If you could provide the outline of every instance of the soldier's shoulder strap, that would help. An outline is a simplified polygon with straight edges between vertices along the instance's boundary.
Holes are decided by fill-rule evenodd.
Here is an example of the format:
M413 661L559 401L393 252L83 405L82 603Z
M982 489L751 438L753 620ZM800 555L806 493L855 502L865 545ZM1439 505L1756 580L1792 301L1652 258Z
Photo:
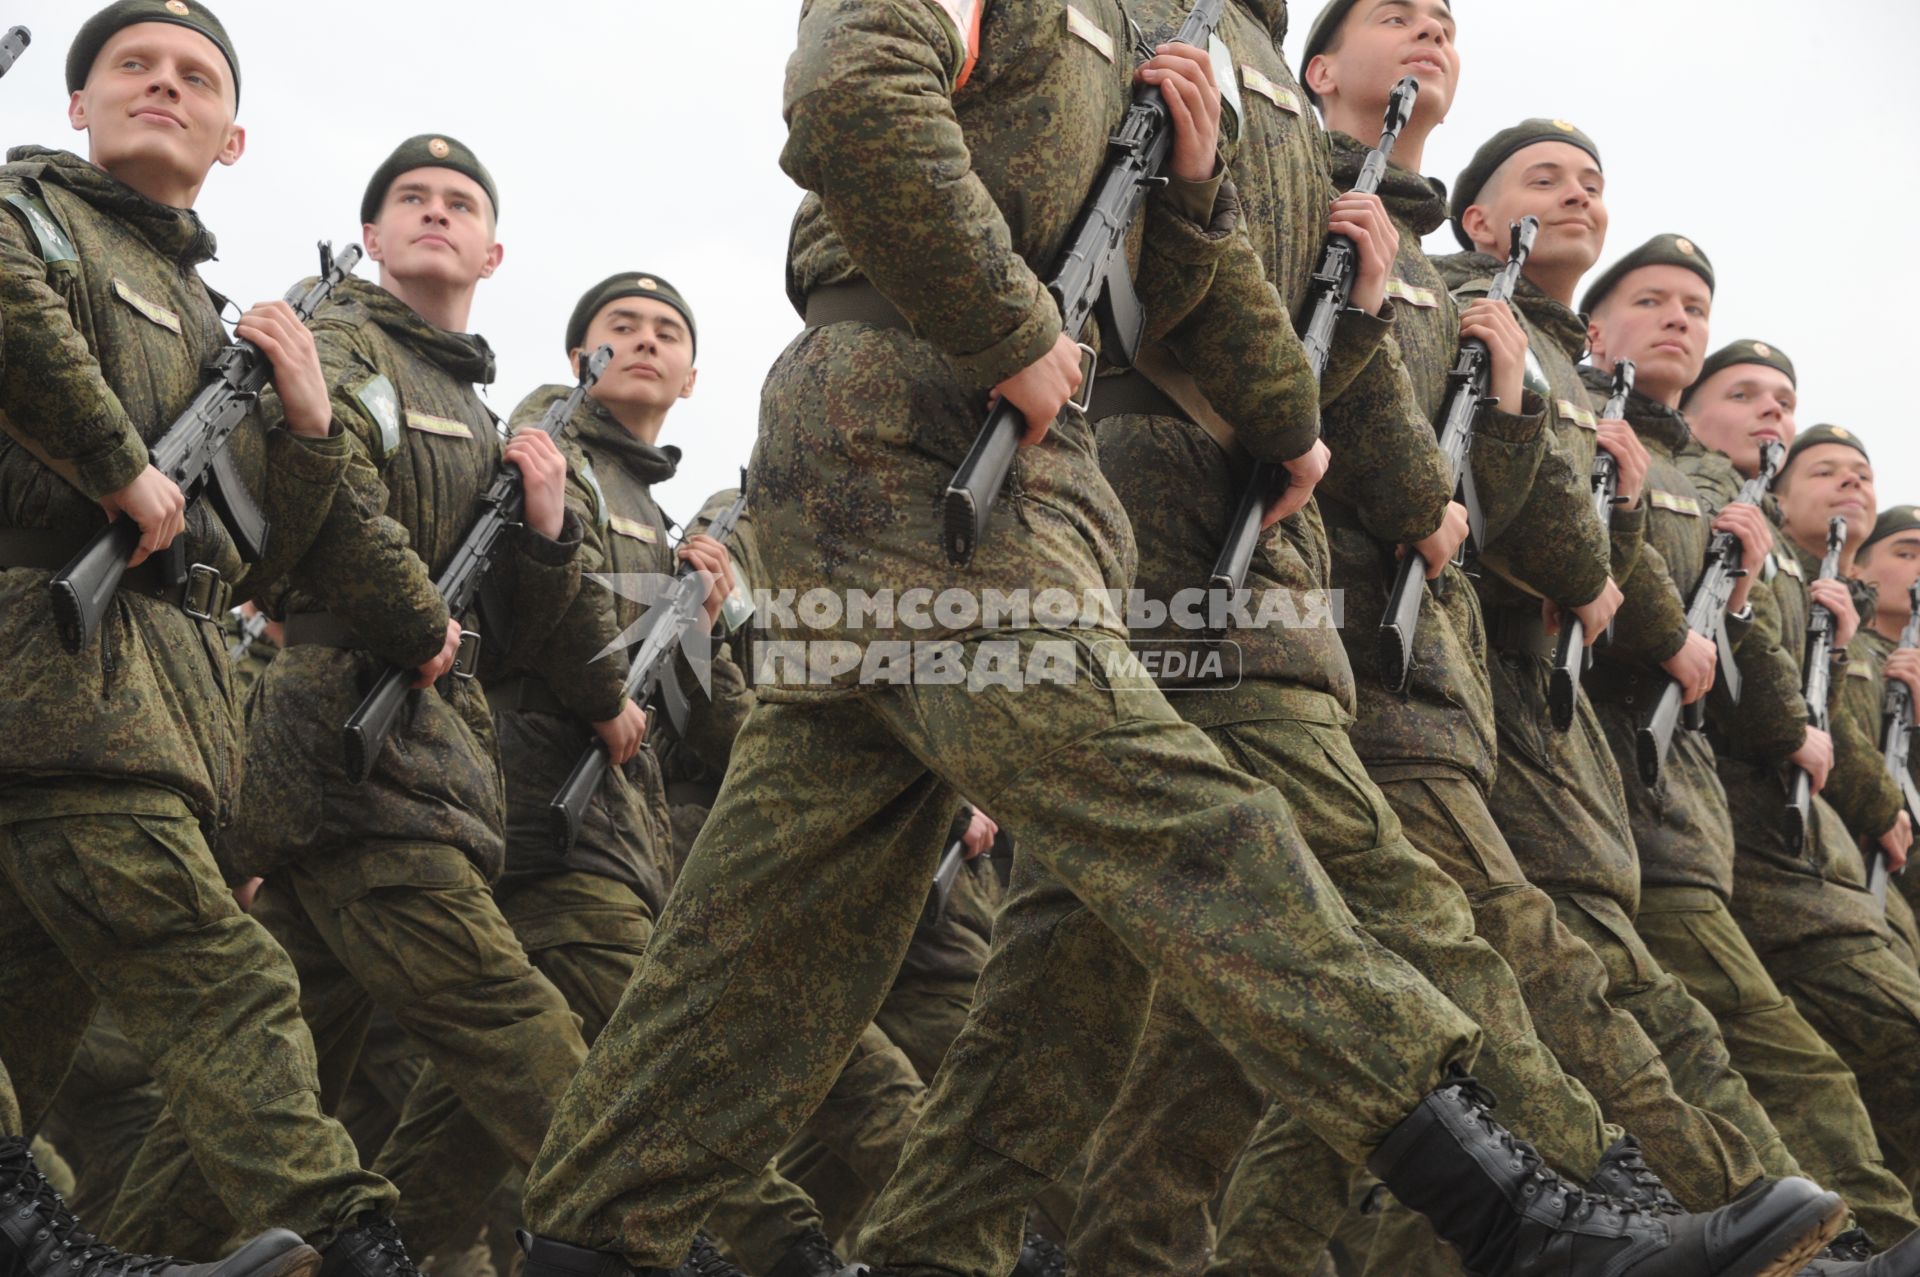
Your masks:
M0 186L0 200L13 209L17 218L33 238L42 261L51 269L79 265L79 256L71 237L33 179L22 175Z

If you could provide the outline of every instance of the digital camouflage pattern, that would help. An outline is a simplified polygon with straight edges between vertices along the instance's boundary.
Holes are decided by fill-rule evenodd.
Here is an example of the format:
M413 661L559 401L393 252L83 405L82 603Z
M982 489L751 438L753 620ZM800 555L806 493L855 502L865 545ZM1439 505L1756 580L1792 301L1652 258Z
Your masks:
M450 678L448 689L409 692L409 705L364 784L347 775L339 733L374 677L390 663L409 669L439 651L447 613L433 584L478 514L476 499L500 467L501 439L495 419L472 386L493 379L492 353L480 337L437 330L378 284L348 280L316 317L313 325L337 423L352 439L356 464L376 472L353 502L336 502L327 523L352 523L362 552L343 563L310 556L275 603L279 617L328 612L351 628L363 648L300 644L279 655L247 704L249 767L235 834L221 845L229 871L243 878L374 838L460 848L491 881L504 862L502 785L488 704L477 682ZM580 526L571 516L558 544L528 532L495 569L513 633L483 635L482 671L516 664L543 641L578 589Z
M1878 664L1870 650L1872 636L1867 624L1874 615L1876 603L1874 587L1858 581L1848 582L1861 625L1841 661L1836 662L1830 693L1830 717L1835 746L1835 765L1822 792L1860 842L1873 843L1893 826L1904 805L1901 792L1888 771L1880 739L1880 710ZM1803 551L1802 568L1809 562Z
M1018 1247L1024 1207L1046 1178L1008 1157L1040 1109L1082 1104L1087 1080L1068 1077L1069 1094L1021 1092L1015 1048L1044 1052L1075 1018L1032 1019L1020 991L1047 987L1048 954L1079 974L1057 990L1071 1001L1128 1005L1130 992L1156 976L1269 1087L1294 1093L1344 1155L1357 1156L1397 1123L1451 1062L1475 1053L1479 1032L1416 975L1362 936L1301 843L1278 793L1239 774L1142 679L1096 686L1092 645L1125 634L1103 629L969 634L961 661L1003 636L1025 660L1042 640L1068 644L1081 679L1024 687L882 686L856 698L783 704L765 689L736 742L727 780L627 996L577 1079L528 1186L529 1221L542 1235L621 1252L639 1264L674 1263L719 1190L765 1163L823 1094L876 1011L909 943L958 790L1015 832L1049 901L1022 911L1024 939L990 958L975 1011L939 1077L991 1088L989 1110L948 1102L941 1125L978 1122L982 1163L937 1168L968 1200L943 1230L948 1202L908 1192L930 1250L866 1249L872 1259L911 1271L925 1262L1005 1270ZM790 277L802 292L865 270L920 335L850 321L812 329L787 349L766 381L751 489L769 586L1126 586L1133 558L1124 515L1096 468L1087 426L1071 412L1019 460L1012 490L968 573L948 570L936 539L937 496L984 415L984 389L1048 349L1059 323L1035 276L1067 234L1129 96L1127 47L1127 23L1111 2L1080 6L1104 41L1069 31L1050 0L1004 0L985 11L981 58L964 93L951 92L963 55L936 10L868 0L819 0L806 7L788 81L786 168L820 198L801 214ZM1144 294L1149 311L1182 285L1177 271ZM1019 188L1009 227L992 198ZM932 1127L938 1092L914 1140L950 1136ZM928 181L936 155L955 178ZM1154 225L1180 218L1160 200ZM1112 972L1097 955L1126 955Z
M226 340L214 302L195 269L214 252L214 238L193 212L156 204L73 154L23 146L0 173L0 303L6 316L0 392L6 435L0 438L0 519L10 528L57 529L81 539L106 522L98 498L133 481L147 464L148 450L200 388L202 365ZM210 834L230 821L241 774L236 705L219 625L190 619L179 607L129 590L117 595L93 644L69 656L55 633L44 570L20 568L0 573L10 694L0 715L0 803L31 811L39 800L23 782L82 777L125 778L164 788L187 802ZM270 583L306 552L347 470L345 440L303 441L273 425L271 396L260 415L235 432L231 448L237 469L273 523L267 558L249 573L205 502L195 508L185 533L188 559L217 567L226 579ZM38 198L46 216L7 200ZM321 552L344 552L330 534Z

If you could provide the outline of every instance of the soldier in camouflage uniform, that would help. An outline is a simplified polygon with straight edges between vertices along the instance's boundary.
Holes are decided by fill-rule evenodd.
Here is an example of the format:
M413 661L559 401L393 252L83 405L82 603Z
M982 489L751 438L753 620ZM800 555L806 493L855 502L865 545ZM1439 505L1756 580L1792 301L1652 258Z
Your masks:
M1862 631L1875 689L1883 692L1885 679L1899 677L1913 683L1920 672L1920 654L1897 650L1901 634L1909 619L1910 587L1920 572L1920 507L1901 505L1882 510L1871 534L1862 544L1854 562L1858 580L1873 589L1875 605L1866 618ZM1889 894L1889 917L1895 913L1895 899L1907 901L1910 913L1912 896L1920 889L1920 876L1896 871L1900 895ZM1868 696L1876 715L1880 710L1878 695Z
M975 681L862 684L848 664L892 659L871 616L811 612L835 646L800 649L777 686L761 676L719 800L624 1002L582 1070L529 1185L530 1273L654 1271L678 1251L720 1186L757 1168L819 1098L891 980L921 907L925 874L957 788L1019 833L1023 853L1010 903L971 1018L941 1071L902 1173L922 1142L955 1144L933 1114L969 1122L976 1140L948 1170L959 1201L914 1201L914 1215L875 1216L912 1254L882 1252L901 1272L1004 1271L1013 1262L1022 1208L1046 1172L1019 1159L1028 1132L1116 1075L1027 1089L1015 1059L1029 1042L1058 1061L1077 1015L1118 1032L1103 1058L1124 1061L1146 1008L1126 1001L1156 978L1268 1088L1297 1104L1329 1142L1435 1214L1440 1231L1473 1252L1550 1244L1486 1208L1522 1181L1587 1216L1594 1204L1544 1171L1531 1149L1510 1163L1472 1157L1484 1138L1512 1148L1464 1083L1420 1099L1480 1037L1478 1028L1360 930L1303 844L1280 793L1237 770L1125 661L1096 686L1097 645L1126 643L1118 616L1041 602L1044 620L968 617L964 607L914 634ZM771 586L1057 589L1069 600L1128 584L1135 548L1078 412L1063 413L1081 362L1032 266L1053 258L1078 211L1136 74L1119 8L999 0L987 5L821 0L806 6L789 75L787 168L811 191L795 228L790 277L813 322L769 375L752 483ZM1192 319L1180 345L1202 391L1232 418L1246 447L1288 469L1295 483L1268 514L1296 513L1325 467L1313 380L1215 182L1212 69L1196 52L1166 47L1136 73L1167 91L1176 128L1170 185L1150 198L1140 280L1155 338ZM938 496L995 388L1027 417L1029 446L970 566L948 565L936 537ZM1691 1216L1650 1221L1603 1208L1561 1270L1725 1268L1728 1251L1700 1245ZM1825 1233L1800 1212L1827 1208L1798 1182L1759 1206L1802 1244ZM1027 989L1064 974L1059 1021L1035 1026ZM1048 672L1021 685L982 682L988 660ZM775 621L775 637L802 640L799 614ZM1244 299L1265 323L1225 322ZM1621 1256L1628 1233L1650 1249Z
M141 1053L119 1028L108 1007L101 1006L83 1036L70 1071L57 1093L41 1129L77 1166L77 1184L69 1199L77 1215L104 1219L141 1144L165 1106L165 1096L153 1078Z
M354 558L303 563L276 604L287 644L247 703L248 767L234 828L219 850L232 877L266 876L254 911L291 955L300 976L302 1010L319 1047L324 1094L334 1099L350 1073L373 1003L384 1005L432 1058L380 1163L403 1189L402 1220L420 1220L419 1248L428 1254L447 1242L455 1209L433 1193L464 1152L463 1107L519 1163L530 1162L558 1096L585 1053L576 1019L552 984L528 960L487 886L503 868L503 804L491 715L479 685L462 677L431 687L450 667L461 633L433 584L474 520L477 497L506 461L525 474L526 518L493 572L511 629L496 615L480 659L493 668L515 667L540 647L578 589L581 525L564 504L565 459L547 436L532 431L506 442L473 385L492 381L493 357L483 338L462 332L477 284L498 266L494 182L470 150L451 138L423 134L403 143L377 168L360 203L365 239L382 283L349 279L314 319L324 386L365 487L357 503L337 502L330 517L352 526ZM390 665L418 672L408 706L363 783L347 772L340 731L373 678ZM158 1213L161 1203L123 1198L117 1212ZM148 1144L173 1138L171 1112Z
M1358 510L1333 496L1322 496L1334 562L1349 620L1343 632L1359 690L1353 745L1413 841L1467 890L1479 930L1520 974L1537 1031L1565 1068L1593 1087L1609 1118L1659 1135L1655 1159L1685 1198L1726 1201L1762 1172L1743 1136L1678 1101L1657 1049L1631 1017L1606 1005L1606 969L1557 919L1551 899L1527 884L1485 804L1493 773L1493 705L1485 671L1478 600L1457 568L1445 569L1443 587L1426 594L1406 694L1389 693L1378 670L1375 637L1395 562L1395 548L1368 535ZM1303 63L1309 92L1328 115L1336 184L1350 187L1371 144L1350 135L1377 127L1396 68L1420 75L1423 89L1381 191L1402 235L1388 294L1396 301L1394 333L1426 420L1438 418L1462 323L1418 239L1446 219L1443 196L1403 163L1418 165L1429 133L1445 115L1458 73L1452 14L1441 4L1357 7L1342 0L1323 9L1308 39ZM1147 1238L1179 1239L1158 1261L1174 1271L1196 1269L1207 1241L1203 1215L1219 1173L1175 1175L1214 1148L1223 1101L1220 1086L1190 1087L1163 1076L1139 1087L1139 1059L1100 1137L1126 1149L1125 1171L1111 1172L1084 1204L1073 1250L1088 1272L1148 1271ZM1541 429L1544 405L1520 386L1526 340L1507 309L1482 301L1468 315L1466 330L1495 351L1494 393L1526 415L1496 411L1481 422L1472 454L1493 550L1555 544L1562 538L1570 463ZM1218 1272L1298 1272L1342 1218L1344 1197L1282 1191L1311 1155L1302 1127L1277 1108L1262 1125L1228 1189L1228 1214L1211 1266ZM1262 82L1272 73L1263 63L1242 69L1243 82ZM1528 503L1529 484L1544 467L1543 499ZM1187 1219L1171 1228L1158 1215L1177 1205ZM1137 1184L1132 1192L1111 1191L1122 1174ZM1391 1262L1411 1266L1416 1258L1397 1252ZM1346 451L1336 447L1334 476Z
M1846 518L1849 538L1840 569L1843 578L1852 571L1852 549L1870 533L1874 511L1872 469L1857 434L1823 425L1798 436L1776 489L1782 513L1782 552L1799 570L1777 574L1775 584L1789 656L1799 656L1811 597L1821 597L1839 619L1830 702L1834 767L1814 804L1816 822L1801 850L1786 844L1781 773L1736 766L1723 754L1721 771L1732 799L1742 855L1736 874L1733 909L1773 978L1853 1071L1888 1163L1904 1178L1920 1166L1920 1114L1910 1062L1920 1033L1920 979L1876 901L1866 890L1862 843L1878 827L1897 849L1906 814L1879 752L1873 726L1848 710L1854 605L1843 580L1835 587L1815 582L1831 515Z
M280 301L249 309L237 328L268 355L277 387L231 438L233 467L274 524L265 559L248 569L204 502L185 512L178 487L149 464L149 448L198 390L204 363L228 339L196 267L214 254L214 239L191 209L212 166L241 158L238 62L221 24L195 0L120 0L83 24L66 61L72 124L88 132L89 158L36 147L16 148L0 178L0 315L4 316L0 514L10 723L0 770L0 994L9 1010L0 1040L21 1103L0 1132L0 1192L19 1205L0 1229L6 1264L25 1272L80 1272L116 1262L110 1249L92 1248L26 1160L21 1131L38 1125L98 1003L109 1006L178 1114L205 1181L192 1209L222 1203L243 1230L288 1224L324 1249L325 1272L411 1271L390 1223L394 1189L360 1167L343 1129L322 1115L311 1037L299 1014L294 970L263 929L237 908L208 844L232 819L239 773L238 721L218 622L229 583L263 590L308 555L356 572L367 563L333 509L352 505L357 488L346 440L333 422L310 336ZM106 524L103 512L140 525L140 548L96 636L76 655L63 650L46 593L48 576ZM230 1271L309 1272L316 1257L296 1236L276 1229L229 1261ZM173 585L152 556L184 535L192 589Z
M1686 237L1662 234L1622 258L1586 294L1596 366L1587 373L1591 392L1603 397L1614 362L1629 358L1641 370L1627 416L1655 456L1648 487L1648 541L1634 572L1662 566L1674 588L1651 594L1654 607L1624 607L1612 641L1587 679L1622 772L1642 865L1642 925L1650 947L1684 971L1700 970L1699 941L1674 937L1678 922L1696 936L1740 935L1728 909L1736 879L1733 819L1706 732L1677 732L1655 787L1642 782L1636 762L1636 732L1666 682L1651 662L1681 631L1686 641L1712 645L1686 628L1685 601L1696 589L1711 532L1725 530L1739 538L1746 575L1737 579L1729 603L1728 633L1738 664L1753 679L1738 708L1718 693L1709 702L1710 723L1747 715L1727 733L1756 738L1779 709L1764 699L1782 687L1772 594L1760 581L1773 546L1772 526L1758 507L1727 503L1728 463L1694 439L1677 405L1704 365L1715 275L1703 250ZM1871 1236L1895 1242L1917 1227L1911 1196L1881 1162L1857 1091L1796 1015L1780 1018L1780 1039L1807 1044L1822 1066L1805 1071L1793 1094L1758 1095L1799 1163L1841 1192ZM1737 940L1714 951L1728 971L1755 966L1751 949ZM1739 1038L1727 1034L1735 1065L1745 1068ZM1691 475L1719 474L1718 482L1697 485Z

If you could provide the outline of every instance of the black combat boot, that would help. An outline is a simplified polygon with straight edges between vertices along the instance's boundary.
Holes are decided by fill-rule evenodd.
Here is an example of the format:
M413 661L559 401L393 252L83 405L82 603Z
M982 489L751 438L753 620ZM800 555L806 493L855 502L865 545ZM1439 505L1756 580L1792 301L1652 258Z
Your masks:
M834 1251L829 1239L818 1228L810 1228L803 1232L782 1257L766 1272L765 1277L837 1277L849 1267Z
M594 1250L536 1236L524 1230L516 1230L516 1238L526 1258L521 1277L675 1277L682 1270L656 1267L635 1268L619 1253Z
M1369 1158L1369 1167L1403 1204L1427 1216L1440 1237L1455 1247L1468 1271L1490 1277L1793 1277L1843 1225L1846 1211L1839 1198L1798 1177L1758 1183L1725 1208L1700 1216L1670 1208L1650 1210L1635 1202L1593 1194L1574 1187L1547 1168L1536 1151L1491 1119L1492 1097L1471 1078L1460 1078L1426 1097Z
M367 1215L339 1233L323 1251L319 1277L421 1277L419 1270L406 1251L397 1228L391 1220Z
M0 1273L12 1277L313 1277L321 1257L292 1232L280 1229L263 1232L221 1261L195 1265L164 1256L125 1254L80 1229L78 1220L35 1165L26 1139L0 1136Z
M1025 1235L1018 1261L1013 1271L1013 1277L1065 1277L1068 1271L1068 1255L1062 1248L1040 1233L1030 1230Z
M719 1251L709 1236L700 1231L695 1237L685 1261L673 1271L672 1277L749 1277L746 1273L726 1259Z
M1607 1150L1586 1187L1592 1192L1637 1203L1650 1212L1676 1211L1682 1208L1661 1180L1645 1163L1639 1146L1631 1135L1623 1137Z
M1801 1277L1920 1277L1920 1232L1912 1233L1886 1251L1875 1254L1871 1240L1863 1230L1856 1228L1842 1233L1824 1251L1801 1270Z

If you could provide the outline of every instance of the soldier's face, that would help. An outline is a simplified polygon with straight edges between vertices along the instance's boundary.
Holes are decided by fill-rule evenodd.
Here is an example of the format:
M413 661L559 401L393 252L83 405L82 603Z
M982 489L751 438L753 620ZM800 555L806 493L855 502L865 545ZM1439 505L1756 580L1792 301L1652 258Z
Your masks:
M1878 588L1878 613L1898 625L1904 625L1909 609L1909 591L1916 580L1920 580L1920 530L1907 530L1882 539L1857 559L1855 575Z
M1743 475L1750 477L1758 472L1761 447L1769 441L1789 446L1796 432L1797 393L1792 381L1784 372L1766 365L1739 364L1721 369L1688 396L1684 406L1692 433L1707 447L1723 452Z
M1462 224L1471 239L1484 251L1504 260L1507 253L1510 224L1530 214L1540 219L1540 228L1530 261L1557 269L1586 271L1598 260L1605 243L1608 215L1604 199L1605 179L1595 159L1579 146L1552 141L1532 144L1511 155L1489 180L1478 201L1463 214Z
M1384 105L1387 95L1398 81L1411 73L1417 77L1421 89L1415 103L1416 116L1436 123L1444 119L1457 90L1461 62L1454 43L1455 21L1446 0L1361 0L1347 15L1333 50L1316 58L1308 70L1310 84L1323 96L1338 94Z
M1846 519L1849 541L1863 540L1870 533L1877 514L1872 465L1856 448L1833 442L1810 447L1795 459L1788 473L1789 484L1780 499L1789 534L1804 545L1824 544L1828 521L1836 515Z
M200 33L171 23L138 23L120 30L102 47L83 87L70 97L69 118L73 128L89 133L89 157L94 163L143 192L162 199L186 187L195 193L215 163L233 164L244 151L245 133L234 122L236 96L230 67L218 46Z
M488 197L475 181L455 169L420 168L399 174L389 187L376 222L362 228L367 254L395 279L411 283L452 287L470 286L495 272L504 253L494 238L494 218Z
M603 403L663 408L692 395L696 378L691 337L685 319L675 307L649 297L618 298L602 307L589 324L584 349L589 352L604 344L612 347L615 356L591 394Z
M1589 330L1595 364L1609 368L1624 358L1636 364L1636 387L1656 401L1671 402L1697 378L1705 359L1712 294L1701 276L1683 267L1664 264L1642 267L1626 274L1601 303Z

